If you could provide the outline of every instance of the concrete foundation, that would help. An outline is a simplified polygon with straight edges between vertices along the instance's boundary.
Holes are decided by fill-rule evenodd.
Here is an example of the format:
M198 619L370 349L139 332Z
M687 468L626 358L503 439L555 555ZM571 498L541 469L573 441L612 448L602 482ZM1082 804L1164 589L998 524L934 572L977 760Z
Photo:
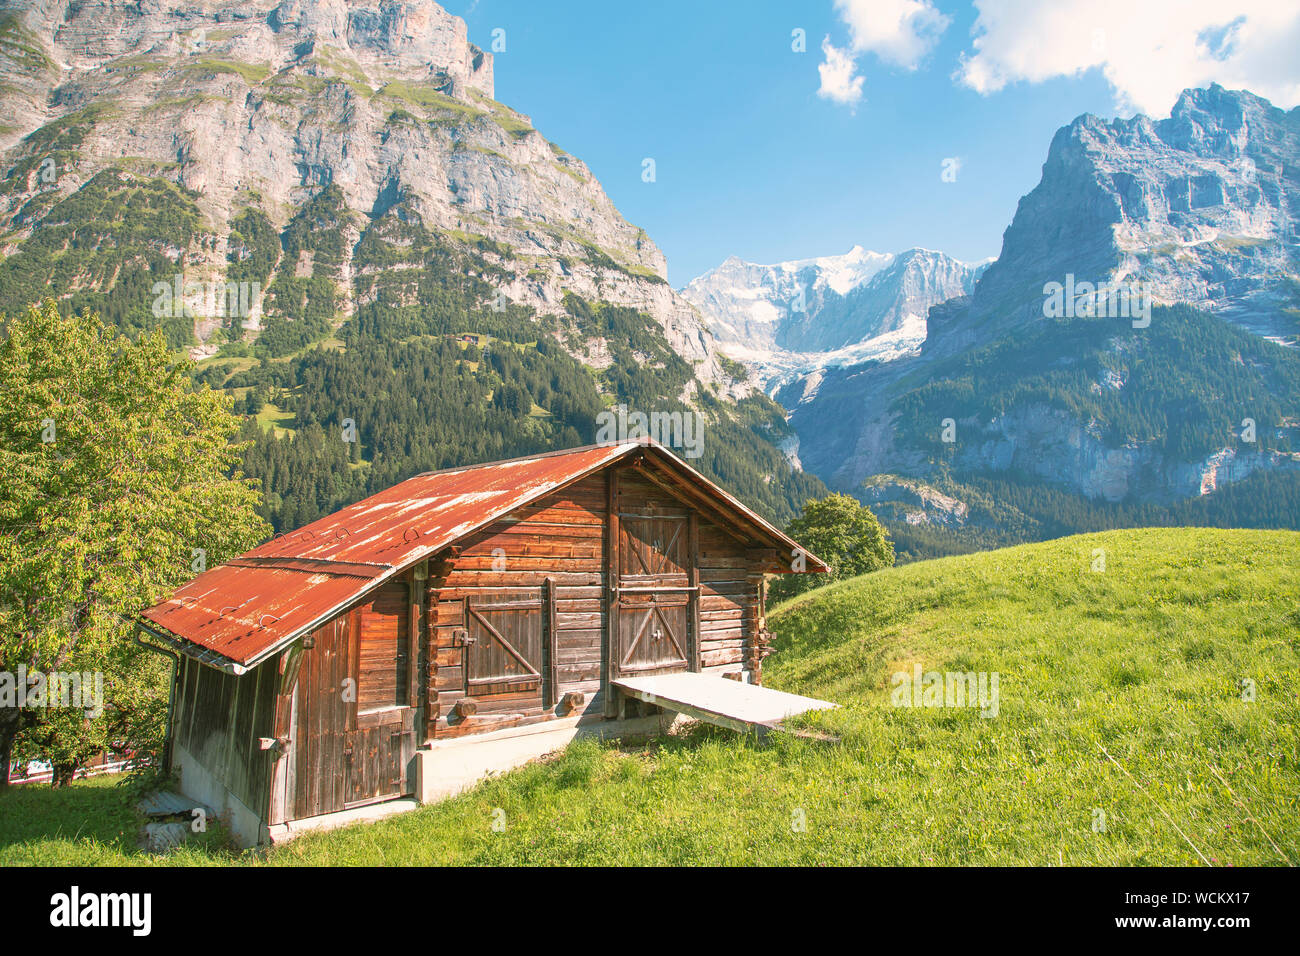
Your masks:
M268 831L267 840L273 844L282 844L304 833L336 829L358 823L375 821L417 808L420 804L410 797L401 797L362 806L271 826Z
M431 742L416 752L409 770L414 794L341 811L272 826L265 831L264 841L279 845L303 833L335 829L361 822L370 822L415 809L422 804L437 802L470 789L485 778L514 769L540 757L563 749L575 739L639 739L663 734L687 719L668 712L651 716L621 720L605 720L598 717L580 716ZM246 842L240 834L241 843L246 846L258 841Z
M179 771L179 792L203 805L212 808L240 846L252 846L262 842L265 830L265 823L261 815L249 808L233 794L201 763L181 745L173 744L173 767Z
M607 720L589 717L574 717L457 738L436 740L417 751L414 760L414 795L422 803L436 802L470 789L485 777L510 770L546 754L560 750L578 738L604 739L648 737L664 733L683 719L680 715L666 712L652 716L620 720Z

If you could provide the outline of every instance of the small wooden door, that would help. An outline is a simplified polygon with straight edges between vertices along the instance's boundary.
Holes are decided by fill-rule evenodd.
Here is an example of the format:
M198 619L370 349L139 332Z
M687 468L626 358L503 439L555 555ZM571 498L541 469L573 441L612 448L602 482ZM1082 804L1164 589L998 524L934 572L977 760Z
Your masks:
M695 594L691 572L693 557L690 553L693 517L688 510L676 503L650 497L636 498L630 495L621 497L618 515L618 587L615 606L611 668L612 676L694 670L694 638L690 625Z
M299 819L343 809L346 797L345 751L348 735L349 706L346 701L349 680L352 676L350 619L341 615L305 637L297 661L297 677L291 698L294 703L293 741L294 745L290 775L288 819Z
M408 582L399 580L386 583L366 602L311 633L301 647L295 690L294 749L289 819L301 819L411 792L406 770L414 751L415 710L411 700L411 619Z
M410 586L406 580L397 579L384 583L371 601L351 612L356 650L354 665L355 692L349 717L349 731L345 745L346 805L350 806L409 792L406 779L408 763L414 753L415 708L411 698L413 649L411 635Z
M543 706L552 695L549 686L547 605L543 588L516 588L512 589L487 589L464 598L464 626L465 694L489 709L499 706L526 709Z

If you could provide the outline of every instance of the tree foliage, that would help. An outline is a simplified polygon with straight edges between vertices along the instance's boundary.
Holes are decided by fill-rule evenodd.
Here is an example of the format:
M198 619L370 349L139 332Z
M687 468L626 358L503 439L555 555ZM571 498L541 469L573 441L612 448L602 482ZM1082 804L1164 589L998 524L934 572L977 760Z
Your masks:
M894 548L888 533L871 510L849 495L835 493L821 499L807 501L801 515L791 521L785 530L802 548L826 562L832 568L829 574L810 573L782 575L773 581L769 592L774 599L782 600L823 585L880 569L894 564Z
M644 412L685 413L694 373L650 316L629 308L567 294L560 315L538 315L530 308L500 301L496 289L510 274L484 256L482 245L423 227L417 213L403 204L367 225L353 252L353 297L358 309L333 333L342 347L305 347L323 334L305 311L268 326L251 350L259 364L226 374L217 364L203 370L199 380L239 394L243 413L256 414L270 401L286 418L287 435L249 425L243 435L250 443L242 469L261 483L264 516L280 531L290 530L420 472L578 446L595 441L597 416L613 402ZM782 411L762 394L737 402L723 401L704 389L696 401L704 423L702 453L692 464L772 520L784 521L794 513L795 502L826 492L819 479L793 469L776 446L790 432ZM322 225L339 217L339 198L325 193L300 215L311 228L291 226L284 239L286 262L308 248L317 269L330 268L339 250L322 245ZM580 361L587 344L599 339L612 361L598 368ZM347 420L355 423L356 442L343 441ZM225 348L217 361L233 359L243 347Z
M174 364L162 334L155 332L132 341L116 334L90 311L64 318L52 300L9 321L0 350L0 561L0 671L103 671L106 702L118 718L158 712L146 698L166 694L166 684L136 679L150 669L124 621L200 570L244 550L266 535L268 527L256 514L257 490L235 470L243 447L230 443L240 426L226 395L191 385L188 363ZM107 724L80 729L76 720L41 726L41 712L0 706L0 748L6 752L19 730L54 741L65 760L76 760L78 734L102 742ZM119 730L135 744L146 743L151 729L133 722Z

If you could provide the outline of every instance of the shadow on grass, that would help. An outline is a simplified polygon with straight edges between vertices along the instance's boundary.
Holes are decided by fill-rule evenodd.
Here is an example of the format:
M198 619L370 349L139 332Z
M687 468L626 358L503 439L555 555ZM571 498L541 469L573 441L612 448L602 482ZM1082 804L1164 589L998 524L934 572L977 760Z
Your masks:
M136 808L139 793L119 775L78 780L66 788L25 784L0 791L0 865L66 865L75 866L151 864L197 865L228 862L241 857L222 820L209 821L206 832L190 835L180 846L153 852L141 845L146 819Z
M0 852L18 845L54 840L74 842L89 840L125 854L139 854L138 837L141 820L115 777L99 777L76 781L70 786L56 789L47 784L22 784L0 789Z
M528 799L542 793L563 790L581 791L610 778L611 768L606 759L611 753L643 759L650 763L662 756L698 750L710 741L733 744L743 739L753 746L764 747L764 741L754 735L744 735L701 722L695 722L666 734L659 734L633 740L614 739L600 740L589 738L579 739L568 746L501 775L494 775L487 781L467 791L456 799L473 798L493 786L507 786L512 794ZM624 772L635 764L624 764Z

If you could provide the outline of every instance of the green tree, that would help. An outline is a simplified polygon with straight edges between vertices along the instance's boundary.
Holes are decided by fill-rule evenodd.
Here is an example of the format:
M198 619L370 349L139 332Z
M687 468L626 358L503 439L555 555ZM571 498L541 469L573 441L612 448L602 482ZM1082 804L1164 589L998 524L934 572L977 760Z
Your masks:
M165 669L134 643L129 618L201 569L244 550L265 536L269 528L255 512L260 496L235 468L244 447L230 442L240 426L227 395L191 385L191 362L174 363L158 331L131 341L105 326L93 312L63 318L52 300L2 324L7 334L0 346L0 576L0 672L102 671L107 718L71 719L64 713L42 728L43 710L0 705L0 786L5 785L14 739L25 731L23 751L42 739L54 748L61 780L69 779L87 749L112 736L149 749L157 744L162 729L158 701L166 697Z
M807 501L801 515L790 522L785 531L805 549L823 560L832 568L830 574L793 574L777 576L768 590L774 599L782 600L837 580L845 579L893 565L894 548L888 533L871 510L849 495L834 493L824 498Z

